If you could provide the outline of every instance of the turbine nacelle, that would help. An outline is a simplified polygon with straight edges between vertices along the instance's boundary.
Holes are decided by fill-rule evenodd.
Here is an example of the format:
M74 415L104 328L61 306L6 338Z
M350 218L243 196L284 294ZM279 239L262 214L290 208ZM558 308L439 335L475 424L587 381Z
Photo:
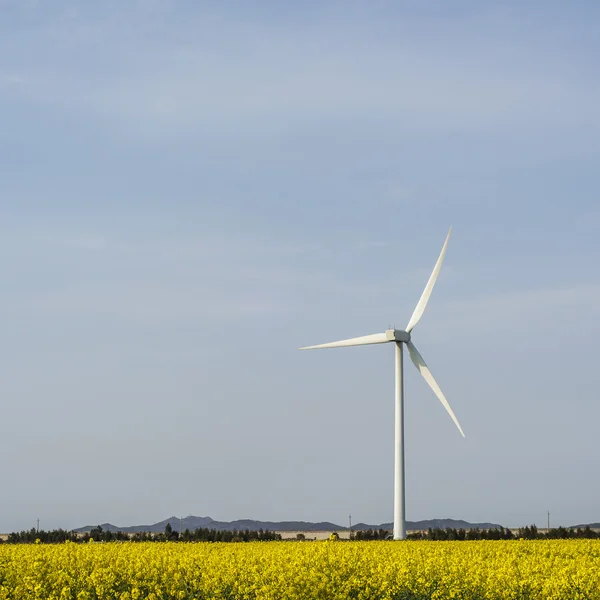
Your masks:
M411 336L409 332L402 330L391 329L384 332L389 342L393 342L391 341L407 343L411 340Z

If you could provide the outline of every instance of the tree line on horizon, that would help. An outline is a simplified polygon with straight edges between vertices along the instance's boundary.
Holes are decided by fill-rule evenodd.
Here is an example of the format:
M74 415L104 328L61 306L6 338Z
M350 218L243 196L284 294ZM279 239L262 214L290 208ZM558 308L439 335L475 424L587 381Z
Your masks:
M186 529L181 533L175 530L168 522L163 532L143 532L127 533L120 531L105 530L100 526L92 528L89 532L81 533L59 529L49 531L32 529L8 534L7 540L0 539L0 543L17 544L55 544L69 542L75 543L100 542L160 542L171 541L194 542L232 542L277 541L283 540L281 534L267 530L220 530L205 528L198 528L192 531ZM540 531L535 524L518 529L516 533L507 528L479 529L430 528L426 531L408 533L407 540L442 541L537 539L600 539L600 532L591 529L589 525L583 528L567 528L563 527L553 528L547 531ZM392 537L392 531L383 529L351 531L350 540L363 541L387 540ZM299 541L306 539L301 533L295 538Z
M197 542L236 542L269 541L281 540L281 534L261 529L257 531L247 530L237 530L225 531L206 528L199 528L192 531L187 529L180 533L167 523L164 532L142 532L128 533L120 531L105 530L100 526L93 527L89 532L81 533L59 529L49 531L33 529L10 533L5 541L0 538L0 543L19 544L31 544L35 543L50 544L64 543L68 541L74 543L131 541L131 542L157 542L174 541Z
M547 531L540 531L535 524L520 528L516 533L507 528L478 529L430 528L426 531L412 532L407 534L407 540L453 541L484 540L541 539L595 539L600 538L600 532L591 529L589 525L584 528L567 528L563 527L553 528ZM384 540L391 538L392 532L384 529L374 530L369 529L365 531L356 531L350 538L359 541Z

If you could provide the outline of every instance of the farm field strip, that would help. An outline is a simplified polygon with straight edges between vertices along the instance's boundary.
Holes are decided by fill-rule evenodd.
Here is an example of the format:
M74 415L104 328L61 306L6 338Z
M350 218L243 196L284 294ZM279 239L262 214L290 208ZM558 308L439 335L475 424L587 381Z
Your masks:
M47 545L0 545L0 600L16 600L38 598L53 600L121 599L180 600L208 598L291 600L309 598L334 599L441 599L445 598L494 599L542 598L546 600L561 599L600 599L600 540L432 542L309 542L205 543L103 543Z

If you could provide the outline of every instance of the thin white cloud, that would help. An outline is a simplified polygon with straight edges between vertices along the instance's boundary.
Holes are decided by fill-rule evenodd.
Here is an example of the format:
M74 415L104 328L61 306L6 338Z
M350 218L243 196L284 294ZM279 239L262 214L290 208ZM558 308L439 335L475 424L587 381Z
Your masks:
M327 43L328 34L339 40L341 32L316 27L307 31L287 28L284 34L263 24L248 28L232 22L219 22L221 37L208 29L212 21L205 19L194 42L171 40L151 42L140 32L119 38L114 50L108 44L83 50L113 68L89 68L84 61L59 68L24 68L12 76L11 90L30 100L94 118L123 130L150 135L183 135L192 131L210 134L219 131L266 131L339 120L379 120L396 129L429 131L452 130L501 132L510 125L524 128L599 127L600 87L596 80L572 72L563 64L549 69L543 60L524 51L522 60L506 64L493 47L482 50L482 55L474 58L468 45L447 48L442 44L425 45L417 37L377 40L372 31L355 46L346 44L335 46ZM125 25L107 22L101 35L107 40ZM69 40L75 49L79 47L77 39ZM87 17L79 15L84 25Z
M251 65L221 63L217 60L197 69L148 65L146 73L134 72L117 77L83 77L78 73L28 73L12 77L12 91L22 82L19 90L26 98L97 118L117 126L149 133L189 132L189 128L213 134L219 129L231 132L232 128L270 130L313 120L315 124L325 119L370 119L374 116L395 128L410 130L451 130L500 131L506 126L534 127L597 127L600 123L596 107L600 102L600 91L595 85L583 86L577 83L522 74L505 75L476 70L466 71L452 64L419 65L412 61L398 65L394 76L353 71L350 59L345 66L317 65L311 72L279 75L283 65L272 64L268 74L252 74ZM196 60L203 61L199 50Z
M600 315L600 284L591 283L564 287L551 287L515 290L501 294L470 299L466 297L449 305L439 307L436 311L436 327L450 327L455 331L482 336L490 333L501 334L505 338L515 339L521 330L537 331L556 336L557 342L569 334L571 330L585 326L580 331L585 332L596 328L597 319Z
M358 249L365 250L381 248L385 248L389 246L389 242L383 241L367 241L358 243Z
M309 268L302 263L306 255L315 259L324 255L363 252L362 245L342 243L319 244L279 241L213 235L197 238L123 240L106 234L63 231L9 233L3 236L0 244L21 266L10 281L11 295L3 298L2 307L13 315L26 314L62 318L77 316L102 316L148 320L163 320L233 318L305 311L316 303L322 305L324 298L348 298L357 304L378 293L379 286L346 279L343 273L331 272L330 267Z

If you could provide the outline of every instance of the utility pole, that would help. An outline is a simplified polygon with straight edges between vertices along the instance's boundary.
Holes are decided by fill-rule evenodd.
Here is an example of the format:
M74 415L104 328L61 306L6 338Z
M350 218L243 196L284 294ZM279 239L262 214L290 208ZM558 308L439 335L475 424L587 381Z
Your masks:
M547 514L547 525L548 533L550 530L550 511L548 511Z
M352 531L352 523L351 514L349 514L349 529L351 533Z
M182 534L182 517L180 517L180 538Z
M41 519L37 518L37 533L39 533L39 524L40 520Z

